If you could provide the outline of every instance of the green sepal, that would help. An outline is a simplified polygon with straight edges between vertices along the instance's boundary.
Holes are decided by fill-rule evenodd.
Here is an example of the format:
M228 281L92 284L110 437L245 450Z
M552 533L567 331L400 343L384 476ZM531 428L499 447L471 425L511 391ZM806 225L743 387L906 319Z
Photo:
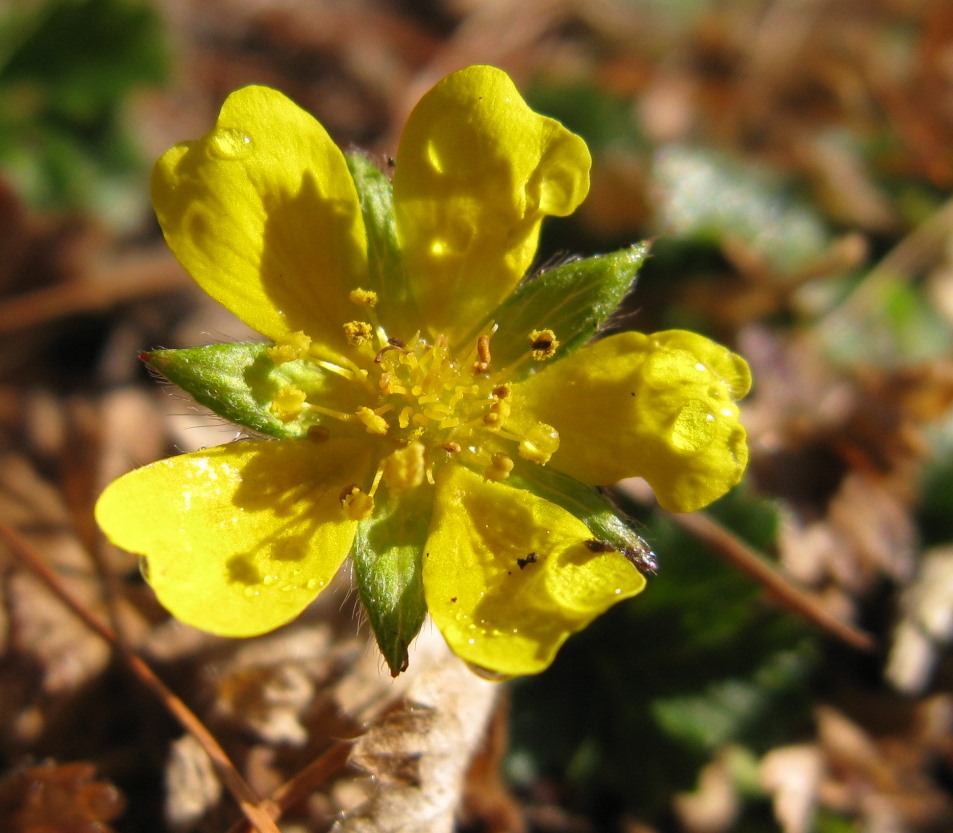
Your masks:
M408 646L420 630L427 612L422 579L422 555L427 536L432 509L433 489L426 487L417 487L396 495L388 496L383 485L375 497L374 515L358 525L353 551L354 573L360 597L382 653L394 677L406 669L408 664Z
M361 154L346 154L346 161L357 190L367 237L368 255L368 286L362 287L377 292L380 299L378 313L385 325L397 316L406 314L412 297L403 267L400 247L398 242L392 183L371 160Z
M307 411L291 422L283 422L270 409L275 393L283 387L294 386L310 392L319 392L336 382L314 362L298 360L275 365L265 351L272 345L257 343L226 343L183 349L164 349L140 354L140 358L152 369L190 394L196 401L228 420L258 433L280 438L303 438L320 419Z
M511 474L506 483L526 490L563 508L583 522L594 535L589 545L595 551L614 549L622 553L642 574L654 574L657 570L656 558L649 544L633 529L632 521L616 508L602 492L552 468L536 465L519 465Z
M648 240L637 245L609 254L570 261L543 273L521 284L491 315L482 327L483 332L492 321L500 327L491 339L492 362L494 367L500 368L522 363L514 369L510 381L516 381L532 372L539 365L535 360L526 358L531 351L530 333L534 330L550 329L555 333L560 345L550 362L566 356L585 344L596 334L619 305L648 255L650 246Z

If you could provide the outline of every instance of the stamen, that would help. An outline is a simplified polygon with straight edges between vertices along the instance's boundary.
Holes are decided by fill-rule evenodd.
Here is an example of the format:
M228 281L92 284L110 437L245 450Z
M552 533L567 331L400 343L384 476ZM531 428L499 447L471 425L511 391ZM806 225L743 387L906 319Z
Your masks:
M388 424L385 419L366 406L361 406L354 415L357 420L363 424L369 434L383 436L388 433Z
M276 391L269 410L283 422L291 422L299 416L305 406L306 392L294 386L285 386Z
M376 472L370 489L368 493L372 498L375 495L383 477L384 471L383 465L379 465Z
M477 353L478 359L474 362L472 370L474 374L481 374L487 372L491 361L490 344L490 335L480 335L477 340Z
M266 349L266 355L277 365L296 360L306 354L311 344L311 338L301 331L297 331L280 335L276 339L274 345Z
M514 461L507 455L500 453L494 453L491 457L491 462L484 472L484 480L499 482L508 478L515 465Z
M541 361L552 358L555 354L556 350L559 346L559 342L556 338L554 331L550 329L534 330L530 333L531 348L531 353L534 359Z
M314 364L324 369L341 376L346 379L353 380L357 377L354 371L352 370L322 359L313 359Z
M358 485L352 485L345 488L339 498L346 517L350 520L361 521L371 517L374 507L374 497L364 493Z
M377 293L372 290L358 288L353 290L349 294L349 300L357 306L369 308L374 308L378 301Z
M500 399L493 403L483 418L483 422L487 425L493 427L498 427L507 419L511 411L511 407L508 401Z
M368 322L356 320L345 323L343 326L346 339L351 346L358 346L363 344L370 340L374 332L372 325Z
M343 422L351 422L355 417L351 414L334 410L323 406L312 403L305 403L303 407L308 410L328 416Z

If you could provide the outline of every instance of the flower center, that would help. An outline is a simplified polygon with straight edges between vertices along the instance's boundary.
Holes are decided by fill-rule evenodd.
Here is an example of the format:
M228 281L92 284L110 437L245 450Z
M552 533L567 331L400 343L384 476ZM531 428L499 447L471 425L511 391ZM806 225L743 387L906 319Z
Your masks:
M560 442L553 427L514 411L514 398L506 377L507 370L493 367L491 352L491 332L480 336L461 360L452 355L446 338L440 334L431 342L417 334L407 341L389 337L374 323L355 321L345 325L345 334L354 351L350 360L335 363L315 358L308 338L300 333L290 334L268 351L276 365L301 359L318 366L342 383L336 392L294 384L279 388L272 398L271 411L286 423L300 420L310 438L323 441L335 436L363 437L376 447L380 464L370 484L348 486L341 498L346 512L356 518L367 517L373 508L373 496L382 481L393 492L435 482L434 469L454 459L493 481L504 481L516 466L518 458L542 465L548 462ZM550 358L558 343L550 330L528 332L527 357L539 361Z

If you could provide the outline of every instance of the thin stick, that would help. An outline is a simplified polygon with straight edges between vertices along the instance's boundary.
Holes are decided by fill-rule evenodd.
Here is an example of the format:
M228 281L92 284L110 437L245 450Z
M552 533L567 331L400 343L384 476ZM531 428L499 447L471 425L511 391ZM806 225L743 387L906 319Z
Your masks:
M189 285L190 280L168 252L158 250L119 259L109 265L90 270L81 280L68 281L22 294L0 302L0 334L6 335L53 321L71 314L100 311L122 303L153 295L180 290Z
M872 651L876 646L875 640L869 634L835 617L812 596L798 587L771 565L764 557L710 517L700 513L673 514L660 509L668 518L703 542L725 560L749 576L774 595L780 605L810 622L841 641L859 650Z
M269 796L269 803L283 813L305 798L333 774L345 766L353 743L349 741L340 741L332 746ZM229 829L228 833L246 833L249 829L247 820L240 820Z
M209 756L223 783L235 799L248 822L259 833L281 833L274 821L278 809L266 806L239 773L215 738L182 700L168 688L144 660L121 643L114 631L91 614L65 587L56 574L45 562L30 542L0 517L0 537L5 541L16 558L37 577L90 629L111 645L138 678L155 693L186 731L193 735Z

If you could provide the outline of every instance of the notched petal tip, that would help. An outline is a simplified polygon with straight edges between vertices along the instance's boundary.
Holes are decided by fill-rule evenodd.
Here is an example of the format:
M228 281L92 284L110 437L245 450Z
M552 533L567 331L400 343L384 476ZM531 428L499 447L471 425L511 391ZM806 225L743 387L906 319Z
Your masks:
M588 484L608 485L626 477L641 476L650 482L662 507L675 511L693 511L713 502L740 481L747 463L746 433L740 423L736 398L750 387L750 373L743 359L705 337L685 331L669 331L648 336L637 333L625 333L610 337L582 349L552 367L514 386L514 398L525 417L544 419L558 430L562 442L549 464Z
M461 328L478 322L506 296L525 273L535 254L540 224L544 216L572 213L588 193L591 158L584 141L554 120L533 112L521 97L511 79L501 70L487 66L472 66L447 76L423 97L411 115L400 142L393 181L398 235L421 313L435 331L459 337Z
M453 650L470 664L495 675L510 676L537 673L547 668L566 639L616 603L642 591L646 580L619 552L593 552L585 543L593 537L587 526L560 507L523 490L486 480L460 466L449 466L440 473L424 568L424 585L429 612Z
M110 484L96 503L96 521L115 545L147 558L149 581L161 603L179 620L217 635L241 637L265 633L295 618L328 584L350 549L356 524L343 516L338 499L343 478L365 476L368 456L355 444L339 441L318 445L305 441L239 443L167 459L133 471Z

